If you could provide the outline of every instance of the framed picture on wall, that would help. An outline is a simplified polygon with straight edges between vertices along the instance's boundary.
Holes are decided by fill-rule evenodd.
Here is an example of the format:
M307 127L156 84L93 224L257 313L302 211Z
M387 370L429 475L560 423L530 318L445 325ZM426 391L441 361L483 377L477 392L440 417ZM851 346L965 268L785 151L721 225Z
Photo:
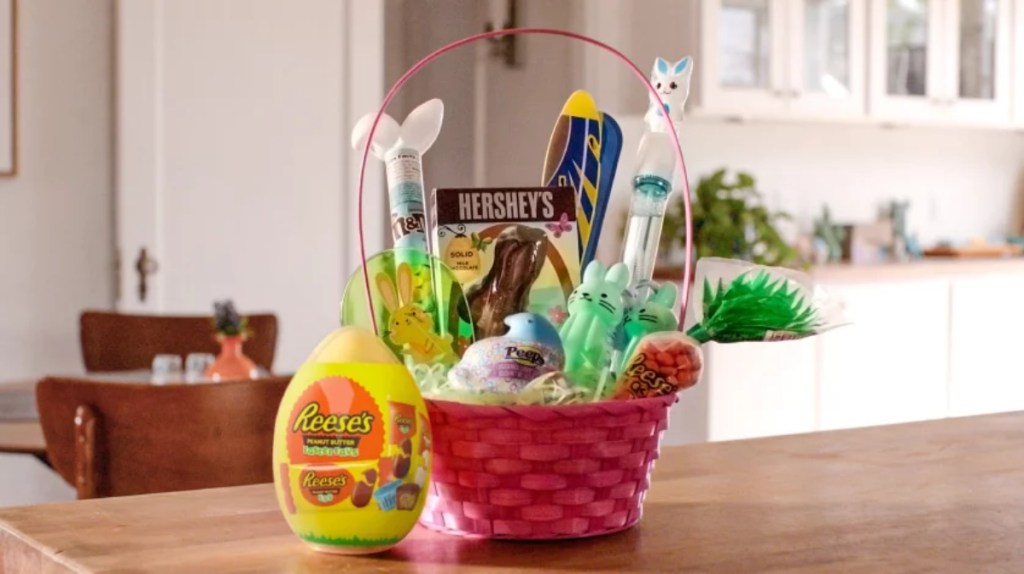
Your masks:
M17 170L17 127L16 104L17 80L17 0L0 0L0 176L14 176Z

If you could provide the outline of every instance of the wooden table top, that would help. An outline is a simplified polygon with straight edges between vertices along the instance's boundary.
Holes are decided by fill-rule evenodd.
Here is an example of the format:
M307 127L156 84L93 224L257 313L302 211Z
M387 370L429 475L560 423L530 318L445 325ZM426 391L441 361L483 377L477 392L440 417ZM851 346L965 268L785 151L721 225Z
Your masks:
M84 501L0 510L1 572L126 571L201 572L353 572L461 571L479 573L501 571L585 572L697 571L708 572L1024 572L1024 412L795 436L667 448L659 461L640 525L627 532L590 540L537 543L467 540L418 529L391 552L375 557L324 556L308 549L289 532L277 509L271 485Z
M0 453L30 454L40 456L46 454L46 445L35 404L34 382L0 383Z
M39 456L46 454L46 445L41 424L37 421L0 421L0 453L30 454Z

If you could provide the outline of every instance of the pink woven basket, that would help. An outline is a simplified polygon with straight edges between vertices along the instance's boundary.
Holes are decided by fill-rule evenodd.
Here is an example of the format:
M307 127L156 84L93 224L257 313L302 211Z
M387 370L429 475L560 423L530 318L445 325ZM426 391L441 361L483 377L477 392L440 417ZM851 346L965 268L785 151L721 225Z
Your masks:
M668 427L668 411L678 398L674 395L631 401L615 401L554 407L534 406L505 407L469 405L445 401L427 401L432 430L432 476L426 508L419 522L431 529L464 536L515 539L547 539L591 537L620 531L635 525L640 518L662 432Z
M427 400L432 430L432 473L426 508L419 522L430 528L452 534L475 537L537 540L596 536L624 530L638 523L663 431L667 428L669 409L678 399L675 395L628 401L615 401L563 406L485 406ZM367 140L372 141L380 119L396 94L418 71L447 52L472 43L506 35L547 35L577 40L606 51L626 65L655 99L661 96L642 71L617 49L588 37L559 29L513 29L491 31L461 39L432 52L409 69L387 93L371 125ZM675 144L677 161L682 173L681 197L686 221L685 250L687 259L683 274L680 316L685 317L690 286L692 243L690 195L684 157L673 124L665 113L666 130ZM362 221L365 174L371 146L366 146L362 158L357 196L359 242L369 315L378 334L370 288Z

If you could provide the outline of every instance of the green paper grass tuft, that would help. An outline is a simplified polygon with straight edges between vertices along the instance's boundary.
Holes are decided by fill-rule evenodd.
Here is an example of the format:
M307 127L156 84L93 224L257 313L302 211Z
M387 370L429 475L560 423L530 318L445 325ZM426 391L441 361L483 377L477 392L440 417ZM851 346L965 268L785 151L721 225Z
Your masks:
M767 271L761 271L751 278L749 273L742 273L725 286L720 279L715 288L706 278L703 285L703 320L688 330L687 334L702 343L710 341L727 342L752 341L763 341L773 332L786 333L795 338L813 334L818 324L818 317L812 306L800 295L799 288L795 286L791 289L786 278L773 279Z
M309 533L302 533L297 535L303 540L311 543L324 545L337 546L367 547L382 546L388 546L396 544L402 540L402 537L397 537L374 539L365 539L357 536L348 538L341 538Z

